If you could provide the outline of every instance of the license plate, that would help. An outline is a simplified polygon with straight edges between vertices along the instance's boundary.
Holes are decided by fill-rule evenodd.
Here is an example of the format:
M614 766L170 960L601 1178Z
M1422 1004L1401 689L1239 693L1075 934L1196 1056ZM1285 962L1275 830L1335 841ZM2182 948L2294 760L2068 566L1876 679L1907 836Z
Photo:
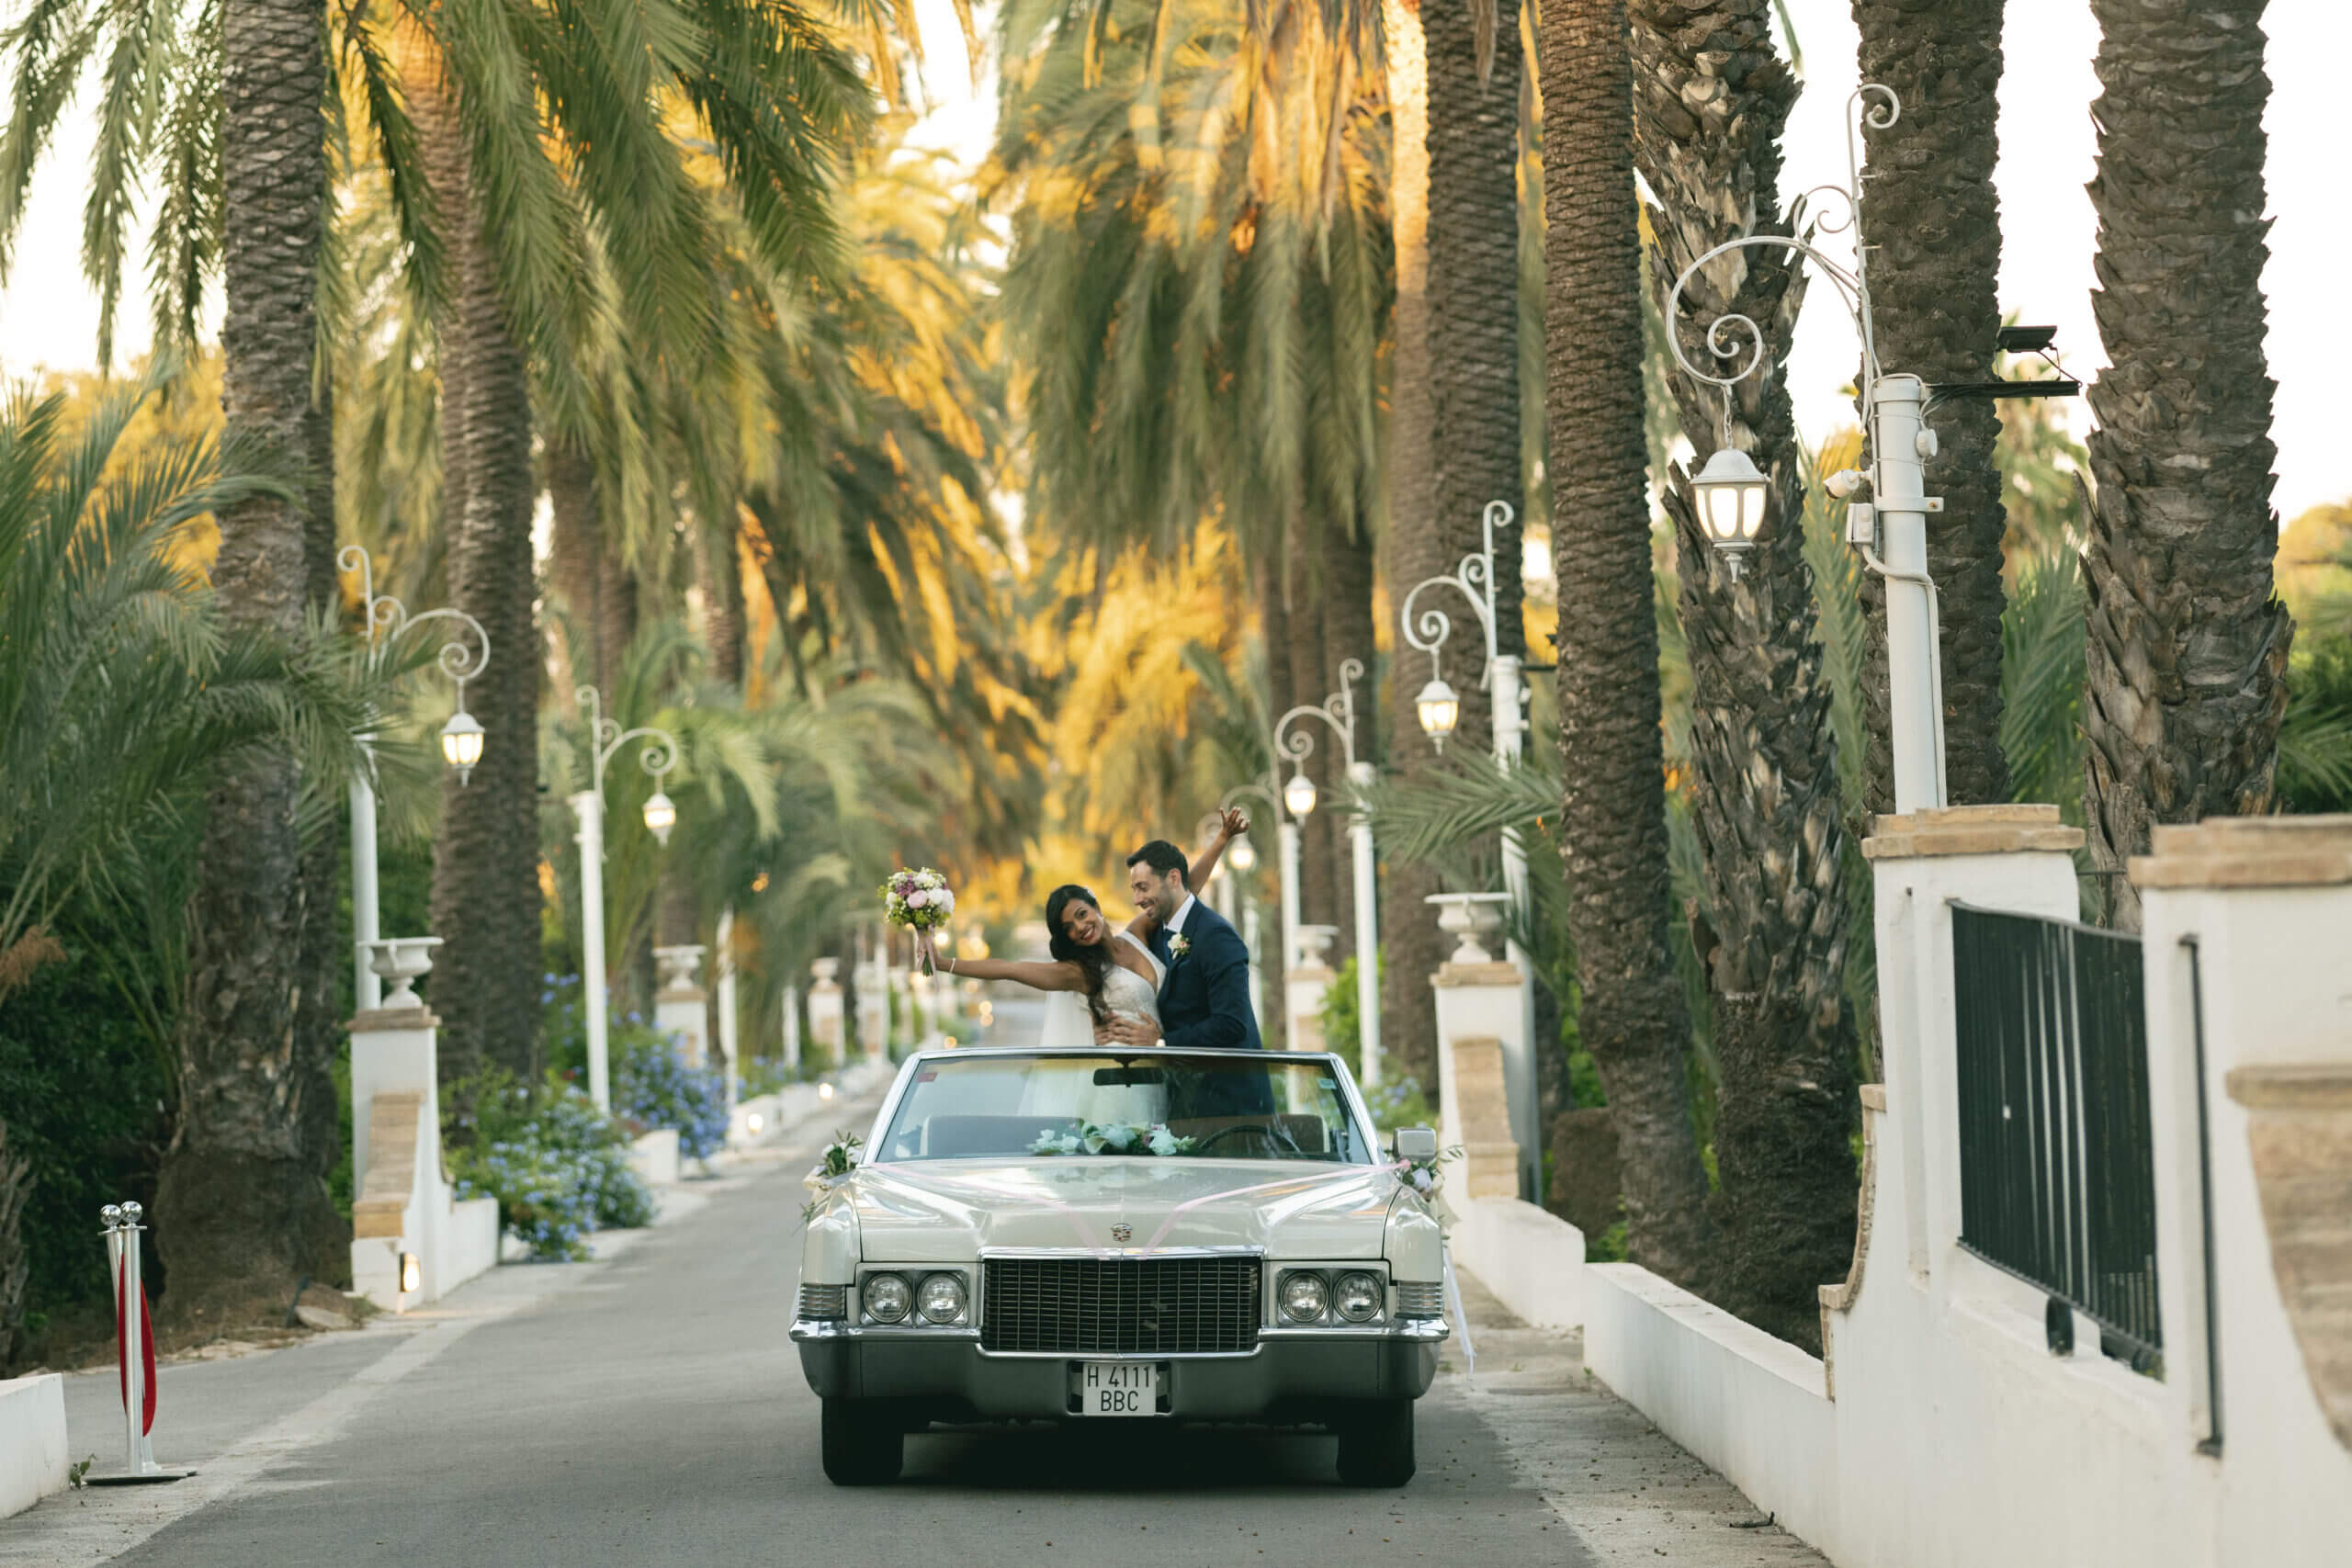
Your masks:
M1080 1363L1080 1414L1090 1416L1152 1416L1158 1413L1157 1366L1149 1362L1089 1361Z

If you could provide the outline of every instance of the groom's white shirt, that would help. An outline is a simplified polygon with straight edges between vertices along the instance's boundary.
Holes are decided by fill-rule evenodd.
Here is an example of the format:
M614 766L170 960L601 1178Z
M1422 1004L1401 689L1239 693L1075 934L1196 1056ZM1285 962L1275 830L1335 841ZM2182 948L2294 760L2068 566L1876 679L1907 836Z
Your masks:
M1189 892L1187 897L1170 919L1167 928L1171 937L1182 934L1186 919L1197 901Z

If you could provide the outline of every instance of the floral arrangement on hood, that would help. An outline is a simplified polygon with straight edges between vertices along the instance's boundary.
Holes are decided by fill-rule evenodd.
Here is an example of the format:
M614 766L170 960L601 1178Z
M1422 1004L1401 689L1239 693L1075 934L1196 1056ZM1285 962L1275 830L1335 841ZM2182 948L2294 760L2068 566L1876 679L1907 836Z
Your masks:
M1192 1153L1197 1146L1198 1139L1173 1134L1165 1124L1115 1123L1101 1124L1080 1122L1074 1132L1057 1132L1050 1128L1042 1129L1027 1151L1038 1155L1148 1155L1164 1157Z

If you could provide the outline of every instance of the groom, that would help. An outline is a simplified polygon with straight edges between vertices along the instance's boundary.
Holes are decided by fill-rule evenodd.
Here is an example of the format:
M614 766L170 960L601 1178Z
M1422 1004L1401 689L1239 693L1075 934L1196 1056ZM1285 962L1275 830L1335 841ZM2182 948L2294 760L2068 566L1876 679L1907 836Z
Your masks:
M1152 908L1158 923L1150 943L1165 972L1159 997L1159 1025L1116 1017L1098 1037L1103 1043L1213 1049L1263 1049L1250 997L1248 951L1227 919L1191 894L1187 856L1172 843L1154 840L1128 857L1130 889L1136 905Z

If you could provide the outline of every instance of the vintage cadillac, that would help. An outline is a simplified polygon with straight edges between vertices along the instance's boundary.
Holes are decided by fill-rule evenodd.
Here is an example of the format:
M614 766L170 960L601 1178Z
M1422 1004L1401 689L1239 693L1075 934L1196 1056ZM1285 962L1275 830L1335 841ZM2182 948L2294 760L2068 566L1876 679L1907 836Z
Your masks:
M905 1436L941 1424L1133 1419L1328 1429L1337 1435L1340 1479L1362 1486L1399 1486L1414 1473L1414 1401L1430 1388L1443 1337L1442 1231L1410 1175L1437 1154L1434 1133L1409 1128L1383 1150L1345 1064L1329 1054L1108 1048L1098 1051L972 1049L920 1053L906 1063L878 1113L860 1163L820 1186L807 1224L794 1339L821 1407L822 1465L837 1484L882 1483L899 1474Z

